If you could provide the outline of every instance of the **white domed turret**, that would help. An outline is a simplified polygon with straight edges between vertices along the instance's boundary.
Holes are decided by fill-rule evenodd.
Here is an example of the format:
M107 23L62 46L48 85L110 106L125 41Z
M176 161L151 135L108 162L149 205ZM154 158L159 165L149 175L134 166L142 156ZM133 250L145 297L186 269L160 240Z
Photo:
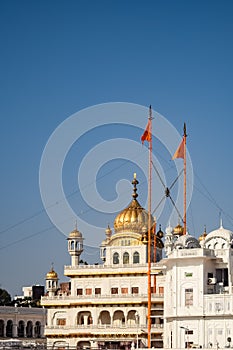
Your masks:
M198 240L194 237L188 234L180 236L174 244L174 248L177 249L187 249L200 248L200 245Z
M112 231L109 225L108 225L105 231L106 237L106 238L102 243L100 247L100 256L101 260L105 262L106 258L106 247L108 244L110 240L112 235Z
M68 239L67 237L68 243L68 251L71 256L71 264L72 266L76 266L79 265L79 258L83 250L83 240L82 233L77 230L77 225L74 230L70 233Z
M204 244L205 248L214 249L222 249L229 248L232 246L233 238L233 232L229 230L224 228L221 220L220 226L219 228L207 234Z
M54 270L52 264L51 270L47 273L46 278L46 289L50 297L55 295L57 290L58 290L58 276L56 272Z

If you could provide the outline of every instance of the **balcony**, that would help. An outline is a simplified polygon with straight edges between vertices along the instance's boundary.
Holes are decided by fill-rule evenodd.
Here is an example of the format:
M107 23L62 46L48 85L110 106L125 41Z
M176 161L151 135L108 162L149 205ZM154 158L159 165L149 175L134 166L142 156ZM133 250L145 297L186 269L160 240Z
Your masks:
M46 307L55 305L58 306L68 306L76 304L76 305L81 304L92 305L105 304L128 303L133 304L146 303L148 299L148 294L110 294L102 295L98 294L96 295L84 295L70 296L72 295L46 296L42 297L41 304ZM151 297L151 301L154 302L159 301L163 301L165 295L161 294L156 294L152 293ZM164 306L157 306L152 310L162 310Z
M145 273L146 275L148 270L148 265L146 264L113 264L109 265L79 265L75 266L67 265L64 268L64 275L69 276L86 276L94 274L104 275L107 274L131 274L129 273L136 274L134 273L139 274ZM152 263L151 266L151 270L152 274L161 274L162 272L163 267L160 265L156 263Z
M116 335L120 333L129 334L134 334L132 335L139 334L147 334L147 325L142 324L138 326L136 325L120 325L118 324L114 325L110 325L107 324L103 325L87 325L63 326L65 325L60 326L56 325L52 326L45 326L45 336L56 335L61 335L61 334L66 336L74 334L78 335L79 334L91 334L100 335L104 334L106 335L111 334ZM157 336L163 333L163 324L151 324L151 334L157 335Z

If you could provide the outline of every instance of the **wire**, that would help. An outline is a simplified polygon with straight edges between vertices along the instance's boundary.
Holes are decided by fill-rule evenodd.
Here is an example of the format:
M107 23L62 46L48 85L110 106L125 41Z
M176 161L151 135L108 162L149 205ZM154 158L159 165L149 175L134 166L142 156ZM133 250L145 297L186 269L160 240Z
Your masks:
M207 194L206 194L194 184L194 188L208 200L212 203L212 205L222 212L231 224L233 226L233 217L223 210L212 195L210 193L199 177L195 171L196 177ZM5 228L4 230L0 231L0 235L5 233L16 227L21 225L26 222L46 212L46 210L52 207L61 203L64 200L62 199L52 204L17 222ZM21 242L48 231L55 227L51 226L32 234L26 237L19 239L4 246L0 247L0 250L7 248L13 245ZM137 157L133 156L130 160L125 160L122 164L118 165L105 173L98 178L95 182L98 182L115 171L124 166L133 160L139 157L137 153ZM162 197L159 203L154 210L152 214L157 210L166 197L169 197L178 214L179 217L182 218L181 214L179 212L178 208L176 208L175 204L169 193L167 196ZM168 169L165 171L172 170L176 166L170 166L171 163L162 157L158 152L154 152L166 163L169 165ZM158 171L152 162L153 167L164 188L167 189ZM80 189L73 191L66 196L69 198L75 195L80 192ZM178 179L181 175L183 171L183 168L174 182L170 185L170 189L174 186ZM88 184L82 187L82 190L84 190L94 183L94 180ZM84 211L83 210L78 214L84 214L92 210L92 208L89 208ZM193 213L191 212L193 226L194 227ZM144 151L140 157L144 156ZM193 210L190 208L191 211Z
M21 220L11 225L0 231L0 235L3 234L16 227L46 212L47 209L52 208L52 207L57 205L64 201L63 199L58 201L48 206ZM133 156L131 160L125 160L122 164L118 165L112 169L107 172L96 179L96 182L98 182L107 176L112 173L116 170L124 166L128 163L137 158ZM70 198L78 193L80 193L80 189L78 189L73 191L66 196L66 198ZM84 190L89 187L95 182L93 181L87 184L82 187L82 190ZM143 155L142 153L141 158Z

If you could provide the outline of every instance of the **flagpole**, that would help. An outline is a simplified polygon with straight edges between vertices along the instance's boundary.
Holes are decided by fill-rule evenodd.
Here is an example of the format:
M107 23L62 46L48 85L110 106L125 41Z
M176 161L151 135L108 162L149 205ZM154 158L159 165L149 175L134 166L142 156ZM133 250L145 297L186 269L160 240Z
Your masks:
M156 237L156 220L155 218L155 222L153 226L154 242L154 252L153 263L156 263L157 246ZM156 291L156 275L154 275L153 288L153 292L155 295Z
M183 234L186 235L187 229L187 225L186 208L187 204L186 203L186 171L186 136L187 138L186 130L186 125L184 122L184 132L183 136L184 140L184 216L183 220L184 226Z
M152 110L150 105L149 112L149 118L148 116L150 128L149 129L150 134L149 141L149 151L148 178L148 230L148 273L147 271L148 277L148 329L148 348L152 347L151 346L151 223L152 225L151 218L151 201L152 179Z

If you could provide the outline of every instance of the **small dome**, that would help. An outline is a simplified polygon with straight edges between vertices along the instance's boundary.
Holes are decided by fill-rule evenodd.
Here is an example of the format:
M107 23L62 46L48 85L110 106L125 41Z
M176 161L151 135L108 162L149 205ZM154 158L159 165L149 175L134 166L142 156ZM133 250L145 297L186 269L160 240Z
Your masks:
M203 234L199 236L199 239L198 237L199 242L203 241L203 239L204 241L207 235L206 229L205 227Z
M214 238L221 238L228 242L230 244L232 242L233 238L233 232L229 230L224 228L221 223L221 225L218 229L214 230L208 234L206 238L206 242L209 241Z
M136 174L134 174L134 178L132 182L134 186L133 193L132 195L133 199L129 205L123 211L119 213L115 219L114 223L114 227L115 233L127 231L131 232L135 232L137 233L142 232L144 227L148 227L149 214L148 213L139 203L136 198L138 197L136 185L140 182L136 179ZM151 214L151 226L153 225L154 221L154 220Z
M173 234L175 235L179 235L179 236L183 235L184 228L179 224L173 229Z
M200 248L200 245L197 239L192 236L188 234L187 234L179 237L175 243L174 246L176 249L185 249Z
M160 239L163 238L164 234L162 230L161 229L161 225L159 225L159 232L158 230L157 235Z
M53 266L50 271L47 273L46 278L47 279L57 279L58 277L57 273L54 271Z
M112 233L112 231L109 225L108 225L105 231L106 235L111 235Z
M82 233L81 232L76 229L78 228L76 228L69 234L69 238L82 238Z
M112 231L109 225L108 225L105 231L106 236L107 240L110 240L112 233Z

